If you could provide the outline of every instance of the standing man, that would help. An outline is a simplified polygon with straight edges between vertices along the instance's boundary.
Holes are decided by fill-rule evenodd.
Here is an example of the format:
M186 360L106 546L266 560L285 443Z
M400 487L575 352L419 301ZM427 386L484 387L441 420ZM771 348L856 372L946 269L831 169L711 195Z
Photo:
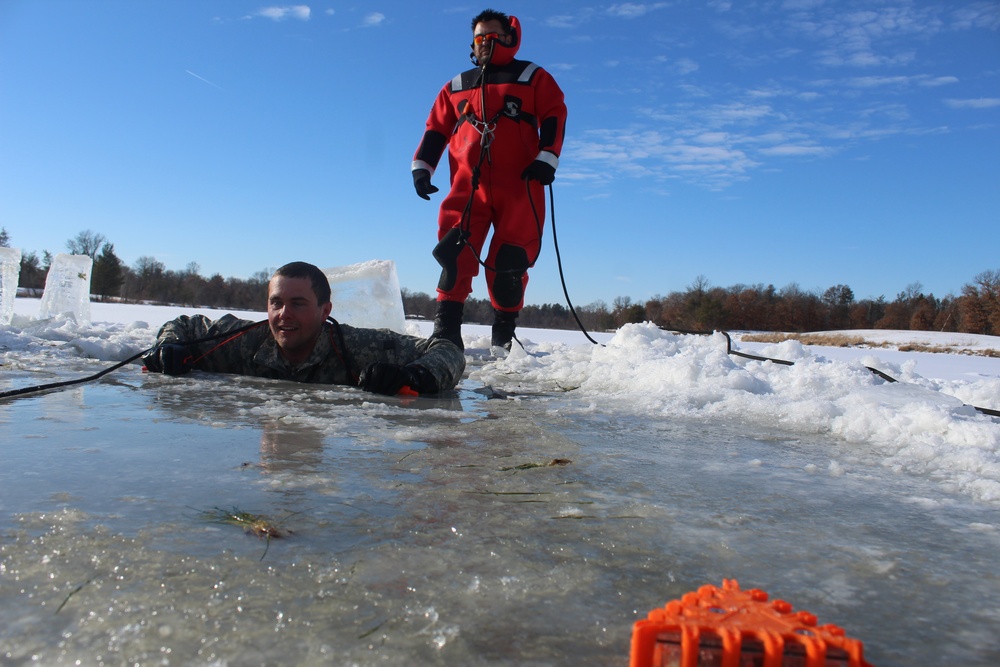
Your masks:
M426 130L414 157L412 173L416 193L425 200L439 189L430 183L444 149L448 147L451 189L439 208L438 243L433 254L443 268L437 289L438 306L432 338L445 338L462 347L461 327L464 307L481 260L486 268L486 282L495 314L491 343L509 350L528 281L527 269L533 265L540 252L545 212L544 186L553 182L563 143L567 111L563 93L552 76L536 64L514 58L521 44L522 33L518 18L487 9L472 20L473 40L471 58L476 67L458 75L441 89L426 121ZM491 225L494 233L485 259L481 254Z

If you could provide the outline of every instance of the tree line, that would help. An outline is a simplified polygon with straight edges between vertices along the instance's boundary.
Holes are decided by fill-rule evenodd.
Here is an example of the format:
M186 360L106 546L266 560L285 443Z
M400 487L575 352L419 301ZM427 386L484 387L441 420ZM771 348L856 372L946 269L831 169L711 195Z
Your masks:
M1000 335L1000 269L980 272L955 295L940 297L924 293L919 283L912 284L890 301L883 296L857 300L850 286L839 284L820 292L804 290L794 283L780 289L764 284L713 287L702 275L684 289L638 303L627 297L617 297L610 306L601 300L572 310L560 304L525 305L517 322L520 327L560 329L614 330L624 324L649 321L668 329L683 331L740 330L797 332L854 329L930 330ZM266 286L271 272L263 269L247 279L200 276L200 267L192 262L182 271L167 270L163 263L150 256L141 256L130 268L115 255L114 246L103 235L87 230L66 242L68 253L89 256L94 260L91 285L93 298L110 301L162 303L182 306L261 311L266 310ZM22 253L20 286L41 291L53 256L46 250L41 256L34 252ZM434 295L402 289L402 299L406 316L433 319L437 305ZM465 310L466 323L492 324L494 310L487 299L468 299ZM0 246L9 246L11 240L5 229L0 229Z
M103 235L87 230L66 242L67 253L78 255L86 255L92 258L91 289L92 299L133 303L151 303L213 308L260 311L266 310L266 286L270 278L270 272L266 270L257 271L249 279L223 278L219 273L206 278L200 275L200 266L192 261L183 271L168 270L163 263L150 256L140 256L130 268L116 255L114 247ZM51 252L44 251L41 256L32 251L22 252L19 285L40 294L53 259ZM9 246L10 240L5 230L0 230L0 246Z

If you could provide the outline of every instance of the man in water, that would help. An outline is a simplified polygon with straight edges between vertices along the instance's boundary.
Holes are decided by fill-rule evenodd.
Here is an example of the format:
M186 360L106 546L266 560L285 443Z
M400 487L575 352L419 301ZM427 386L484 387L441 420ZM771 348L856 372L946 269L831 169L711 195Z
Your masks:
M380 394L395 395L405 388L421 394L432 394L453 389L461 378L465 367L464 353L452 342L443 338L424 339L400 334L384 329L357 328L340 324L329 316L332 310L331 289L326 275L314 265L303 262L292 262L278 269L271 278L268 287L268 318L266 322L243 321L230 314L213 322L203 315L181 316L163 325L157 335L157 347L142 358L148 371L180 376L192 370L245 375L310 383L350 385Z

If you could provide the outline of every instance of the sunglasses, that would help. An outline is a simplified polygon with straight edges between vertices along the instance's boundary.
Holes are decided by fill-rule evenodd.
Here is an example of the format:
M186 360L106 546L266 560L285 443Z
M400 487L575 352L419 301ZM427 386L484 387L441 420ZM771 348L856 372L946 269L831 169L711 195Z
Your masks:
M495 32L480 34L474 35L473 42L476 45L481 45L484 43L497 40L502 36L506 36Z

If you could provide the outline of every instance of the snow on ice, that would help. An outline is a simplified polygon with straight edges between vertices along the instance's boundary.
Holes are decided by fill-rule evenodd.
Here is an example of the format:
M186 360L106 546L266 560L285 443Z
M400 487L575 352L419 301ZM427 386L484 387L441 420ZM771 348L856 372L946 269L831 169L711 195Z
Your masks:
M734 342L735 347L760 356L794 362L791 366L727 355L724 334L705 336L674 334L647 323L627 325L614 334L597 334L598 345L587 342L580 332L530 329L518 330L525 349L516 346L506 358L490 358L488 328L469 324L463 329L468 354L488 360L470 364L469 379L512 393L564 392L574 400L560 402L558 409L566 412L604 410L634 416L665 416L724 421L791 434L829 434L852 446L856 455L901 472L934 478L947 487L982 501L1000 502L1000 420L978 412L975 408L1000 409L1000 359L957 353L976 348L1000 349L997 337L921 332L872 332L892 344L912 340L952 347L956 353L900 352L894 349L807 347L795 341L766 345ZM39 318L38 300L18 298L11 326L0 327L0 364L25 369L56 369L65 359L86 358L110 362L126 359L153 345L158 326L181 313L200 312L216 318L226 311L138 305L93 304L92 323L65 317ZM409 333L428 335L430 323L408 322ZM868 370L874 367L899 381L891 384ZM263 313L242 313L246 319L264 319ZM832 462L829 473L836 474L839 464ZM15 388L0 381L0 390Z

